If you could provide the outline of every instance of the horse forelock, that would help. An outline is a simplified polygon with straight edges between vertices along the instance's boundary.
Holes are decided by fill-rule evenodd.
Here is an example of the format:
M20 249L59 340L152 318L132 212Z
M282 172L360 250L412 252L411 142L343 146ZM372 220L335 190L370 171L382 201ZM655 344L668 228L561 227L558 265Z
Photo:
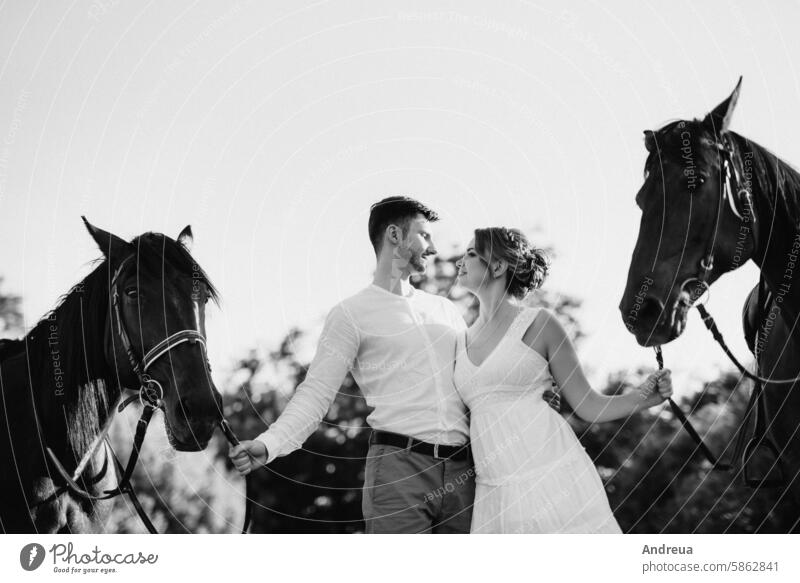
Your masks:
M650 152L645 167L646 171L653 163L662 163L667 160L673 161L682 165L690 164L695 166L700 170L708 171L712 166L719 164L719 150L717 146L720 142L720 138L713 133L701 120L677 120L670 122L653 132L657 147L656 151Z
M131 244L136 251L139 269L156 278L160 278L162 273L170 275L175 274L201 281L206 285L209 296L215 303L219 303L219 293L204 270L191 255L189 251L180 243L163 234L147 232L132 240Z

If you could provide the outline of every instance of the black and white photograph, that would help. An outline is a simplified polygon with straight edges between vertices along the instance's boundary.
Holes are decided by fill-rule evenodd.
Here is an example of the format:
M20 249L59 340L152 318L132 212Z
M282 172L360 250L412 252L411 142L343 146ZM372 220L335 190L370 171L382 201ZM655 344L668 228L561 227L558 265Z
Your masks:
M507 555L547 565L515 576L610 577L615 581L693 575L703 581L730 575L774 582L800 575L790 550L791 535L800 533L800 210L800 2L442 1L0 0L0 538L4 578L112 576L119 581L180 575L173 562L188 561L182 574L239 577L283 556L284 568L330 578L370 576L399 563L387 580L408 581L417 557L452 560L451 580L513 577L482 566ZM427 551L415 537L370 537L376 534L518 535L509 537L440 537ZM354 553L349 533L366 535Z

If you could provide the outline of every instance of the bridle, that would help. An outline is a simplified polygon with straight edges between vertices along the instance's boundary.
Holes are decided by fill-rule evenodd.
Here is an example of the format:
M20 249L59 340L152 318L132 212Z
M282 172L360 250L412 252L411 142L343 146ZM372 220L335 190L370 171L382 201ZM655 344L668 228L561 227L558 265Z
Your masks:
M726 201L734 215L743 223L752 222L750 229L753 240L753 254L757 252L759 242L756 216L752 193L747 184L743 183L735 159L735 149L729 137L723 134L722 140L714 143L720 155L722 181L714 217L713 228L706 250L699 263L697 274L683 281L679 291L678 302L690 307L694 305L698 310L705 325L714 338L742 375L754 381L754 387L744 413L743 418L735 433L738 434L731 463L724 463L713 454L677 404L670 398L669 403L673 412L715 470L730 471L736 469L735 462L741 457L745 484L752 488L778 487L784 483L783 474L780 464L780 453L776 445L767 432L768 428L763 397L764 392L763 383L792 384L800 380L800 376L789 379L770 379L750 372L741 364L726 344L714 320L703 303L695 302L709 290L708 277L714 266L714 247L720 219ZM751 478L748 471L748 462L758 448L766 448L775 459L773 466L777 468L778 478ZM762 271L759 282L757 302L759 327L764 319L763 312L767 288ZM747 427L755 409L756 419L753 435L745 447L744 442ZM695 282L700 284L700 293L689 294L690 300L686 299L683 293L685 286ZM655 346L659 370L663 368L663 355L660 346ZM760 354L756 348L756 364L758 373ZM746 210L740 210L739 206L744 206Z
M758 222L751 191L748 184L742 182L738 168L734 160L736 151L728 135L723 135L722 140L714 143L721 157L721 169L722 181L717 205L715 210L714 227L709 239L705 252L699 263L697 274L684 280L680 287L677 303L696 307L704 323L732 362L743 375L756 382L779 384L792 384L800 380L800 376L787 379L772 379L753 374L744 367L726 345L712 317L703 303L696 303L697 300L709 291L708 277L714 266L714 248L721 215L726 199L732 212L744 223L752 221L751 231L753 242L753 254L757 255L759 240ZM700 293L687 294L692 298L687 301L682 293L685 287L692 282L700 283ZM758 291L759 308L763 305L763 296L767 288L762 271ZM742 204L746 205L744 213L738 208Z
M111 312L117 323L117 334L128 357L132 369L138 379L139 389L135 394L122 401L118 400L99 433L70 476L50 446L45 446L49 460L65 483L46 499L32 506L30 510L57 498L67 490L78 497L93 501L106 500L125 494L129 496L137 513L149 532L154 535L157 531L141 505L130 481L141 451L146 432L153 415L157 409L164 409L164 394L162 384L148 374L148 369L156 362L178 346L187 342L200 345L207 371L211 371L207 354L205 337L199 330L185 329L168 336L144 353L141 359L137 357L122 315L119 289L119 279L126 265L134 259L134 255L129 255L117 267L110 281L111 303ZM131 452L127 464L123 467L110 444L107 435L116 412L120 412L137 400L142 404L142 413L138 421ZM94 494L77 484L92 458L103 443L113 458L118 479L118 486L101 494ZM251 481L246 478L246 505L242 534L248 533L252 512ZM228 442L235 447L239 441L221 411L219 425ZM34 405L34 415L40 435L44 435L38 413ZM113 330L113 318L111 324Z
M117 332L132 368L139 381L139 400L143 406L150 406L154 408L163 408L163 388L159 382L148 374L148 369L158 360L183 343L188 342L200 344L207 369L211 370L207 355L205 338L199 330L187 329L174 333L159 342L144 354L141 360L136 356L122 316L118 280L126 265L135 256L131 255L123 260L114 272L110 284L112 307L117 323Z
M752 194L747 184L742 183L741 175L735 162L735 150L733 144L727 135L723 135L721 140L713 143L721 159L721 185L720 192L715 209L712 231L708 239L705 252L699 261L697 274L684 280L679 288L678 303L689 307L709 290L708 278L714 267L714 249L721 216L726 200L732 213L743 223L752 222L752 226L748 227L752 235L754 254L758 246L757 216L755 212ZM695 282L700 285L700 291L689 294L690 300L685 300L683 294L687 285ZM704 305L698 303L698 309ZM744 211L740 210L740 206L744 207Z

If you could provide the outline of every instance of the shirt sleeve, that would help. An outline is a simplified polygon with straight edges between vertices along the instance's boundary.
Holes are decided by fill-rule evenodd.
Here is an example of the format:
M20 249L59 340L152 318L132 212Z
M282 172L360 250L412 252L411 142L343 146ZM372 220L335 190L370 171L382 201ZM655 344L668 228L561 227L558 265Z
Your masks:
M340 303L333 308L327 317L318 343L316 353L308 370L305 380L299 385L290 401L282 413L270 427L255 439L265 444L268 454L267 464L271 462L277 457L284 456L300 448L303 443L316 429L326 414L356 358L360 341L358 331L352 317Z

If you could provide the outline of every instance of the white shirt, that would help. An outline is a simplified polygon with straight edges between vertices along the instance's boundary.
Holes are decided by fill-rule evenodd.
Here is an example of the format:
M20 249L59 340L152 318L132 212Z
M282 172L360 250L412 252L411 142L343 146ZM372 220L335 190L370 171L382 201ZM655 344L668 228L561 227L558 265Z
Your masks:
M256 438L266 445L270 462L295 450L313 433L326 414L348 372L351 371L367 402L375 410L366 418L372 428L401 434L440 445L463 445L468 439L468 420L466 407L455 389L453 376L457 337L467 327L456 306L448 299L411 288L409 296L397 295L375 285L370 286L337 304L327 316L315 355L307 374L284 411L268 430Z

